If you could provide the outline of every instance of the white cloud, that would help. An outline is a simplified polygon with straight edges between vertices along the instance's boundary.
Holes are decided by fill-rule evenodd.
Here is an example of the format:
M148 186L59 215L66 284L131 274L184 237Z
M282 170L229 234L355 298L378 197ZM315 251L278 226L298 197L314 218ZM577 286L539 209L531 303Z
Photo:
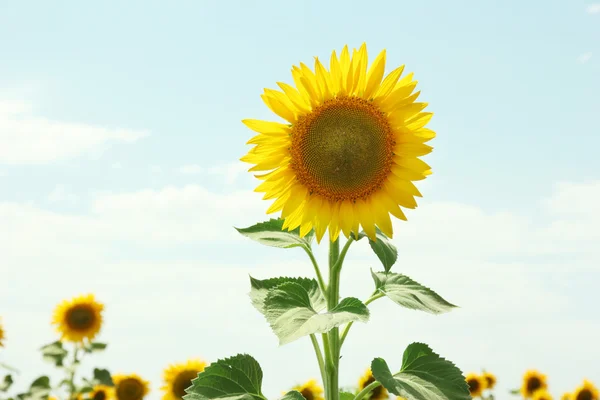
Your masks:
M147 135L146 131L101 127L78 123L52 120L36 116L31 113L31 107L27 103L19 102L1 101L0 106L0 159L0 164L16 165L21 164L44 164L102 151L113 143L118 142L129 143L134 142Z
M581 64L588 62L592 57L592 52L587 52L585 53L584 53L578 57L578 62L583 63Z
M106 327L100 339L110 342L109 350L92 365L109 366L114 371L137 372L153 382L152 399L158 399L161 369L169 363L197 356L213 360L243 351L254 355L264 367L265 391L270 399L297 382L318 374L308 341L301 341L279 348L264 319L251 308L247 296L248 274L261 278L283 275L312 275L312 270L301 251L261 247L238 235L231 226L245 226L263 218L266 205L256 193L241 192L217 194L197 185L123 193L102 193L93 201L90 215L59 214L23 204L0 203L0 254L4 265L12 266L15 273L0 281L5 326L10 337L2 359L17 366L28 366L24 377L31 378L44 366L33 349L55 337L47 324L53 306L63 297L93 290L106 304ZM541 368L552 377L553 390L569 390L585 375L600 382L597 366L600 350L596 345L600 324L595 308L600 299L592 284L600 272L600 223L600 182L558 184L553 195L541 201L543 216L541 220L510 212L487 212L468 204L427 202L409 215L409 222L395 222L399 261L394 268L429 286L462 308L440 317L404 310L385 300L374 302L371 322L354 326L343 355L342 383L351 385L375 356L385 355L393 369L399 366L402 348L411 341L424 341L467 371L486 367L501 376L499 394L518 384L519 375L529 367ZM342 296L367 297L371 289L368 267L380 268L365 240L352 247L343 275ZM579 363L565 372L563 364L576 356ZM154 250L166 249L166 258L154 261ZM294 359L293 373L279 367ZM318 259L325 260L325 245L317 249ZM31 291L37 293L25 302L18 300ZM181 245L194 247L184 253Z
M231 163L210 167L207 168L196 164L192 164L183 166L178 169L179 172L186 175L204 175L221 177L227 184L234 184L240 175L248 170L249 166L239 161Z
M591 4L586 8L587 13L592 14L600 13L600 3L594 3L596 4Z
M70 189L63 185L56 185L52 192L48 196L48 200L51 202L63 202L72 204L77 202L79 197L73 193Z

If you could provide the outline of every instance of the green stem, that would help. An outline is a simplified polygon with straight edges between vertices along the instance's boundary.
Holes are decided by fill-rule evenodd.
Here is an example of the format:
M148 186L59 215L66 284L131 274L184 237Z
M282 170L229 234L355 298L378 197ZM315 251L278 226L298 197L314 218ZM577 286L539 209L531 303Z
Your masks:
M302 246L302 247L305 251L309 257L313 265L316 274L319 287L326 301L328 301L327 287L326 286L316 259L310 248Z
M353 324L353 322L349 322L346 326L342 334L340 341L340 349L343 344L350 329ZM375 292L371 297L364 302L365 305L368 305L375 300L386 296L379 292Z
M77 365L79 361L78 358L79 348L80 350L79 344L75 344L74 346L74 350L69 379L69 398L70 400L74 400L76 399L76 395L75 376Z
M321 349L315 335L311 334L310 336L313 346L318 362L322 380L322 382L326 382L326 373L324 361Z
M367 395L372 391L378 387L381 386L381 383L377 381L374 381L358 393L354 398L354 400L359 400L366 396Z
M330 379L332 373L333 367L332 362L333 358L330 345L330 341L329 337L327 333L322 333L322 339L324 348L325 358L325 375L323 381L325 393L325 399L327 400L331 398L332 394L331 389L332 387Z
M336 327L329 331L327 335L329 342L329 357L326 364L328 383L328 396L325 400L339 400L339 350L340 346L339 339L339 328ZM338 305L339 299L339 280L341 267L340 258L340 254L339 239L330 242L329 257L329 267L328 302L328 310L332 310Z

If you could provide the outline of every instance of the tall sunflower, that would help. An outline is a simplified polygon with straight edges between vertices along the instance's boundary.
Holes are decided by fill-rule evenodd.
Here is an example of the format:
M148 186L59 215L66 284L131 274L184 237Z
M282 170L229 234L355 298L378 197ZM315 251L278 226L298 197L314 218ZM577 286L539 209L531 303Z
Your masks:
M89 393L89 400L114 400L114 396L115 388L105 385L97 385L93 387L93 391Z
M63 301L56 307L53 318L52 324L56 325L57 330L61 335L61 340L76 342L82 342L85 340L91 340L97 335L101 328L102 324L102 312L105 306L95 300L94 295L90 294Z
M3 340L5 340L5 335L2 324L2 320L0 316L0 347L4 347Z
M483 391L486 387L487 383L483 376L475 373L470 373L466 375L465 379L469 387L470 396L474 398L482 395Z
M571 396L571 400L599 400L600 398L599 390L588 380L584 380L581 386L576 389Z
M365 388L376 380L373 375L370 367L359 380L358 388L359 386L359 391ZM378 386L377 388L373 389L367 400L380 400L388 398L388 393L386 389L382 386Z
M129 374L127 375L115 375L112 377L115 385L115 393L117 400L142 400L146 396L149 391L149 383L136 374Z
M497 380L495 375L489 372L484 372L482 375L482 376L486 383L485 388L486 389L490 389L490 390L494 388L496 384Z
M165 400L179 400L186 394L185 389L191 386L191 380L195 379L199 373L203 371L207 365L207 363L201 360L188 360L188 362L170 365L164 372L164 384L161 388L165 393L162 399Z
M351 56L346 45L338 58L334 50L330 59L329 70L315 57L314 72L303 63L293 67L291 73L296 87L277 82L281 91L266 89L261 97L270 109L288 123L270 122L249 119L241 122L258 134L248 141L253 147L241 160L254 165L249 171L261 171L256 177L263 181L254 191L265 193L263 199L276 199L266 213L281 212L281 217L285 219L284 229L299 229L302 237L314 228L319 242L328 228L331 241L337 239L341 230L347 238L353 232L358 232L359 226L375 241L376 226L390 238L393 234L390 214L402 220L407 220L400 207L414 209L417 205L414 197L422 195L412 182L421 180L431 174L431 168L418 158L431 152L432 148L424 143L435 137L435 132L425 127L433 113L423 112L428 103L416 102L420 92L413 93L417 84L411 73L400 79L404 66L396 68L384 78L386 51L382 51L368 68L367 46L363 44L359 50L354 49Z
M553 398L549 392L545 389L537 389L533 394L532 400L553 400Z
M531 398L536 390L543 389L547 389L546 375L534 370L529 370L524 374L521 389L521 394L526 398Z
M303 397L307 400L324 400L323 393L323 388L319 385L315 379L311 379L303 384L295 386L290 390L295 390L301 393Z

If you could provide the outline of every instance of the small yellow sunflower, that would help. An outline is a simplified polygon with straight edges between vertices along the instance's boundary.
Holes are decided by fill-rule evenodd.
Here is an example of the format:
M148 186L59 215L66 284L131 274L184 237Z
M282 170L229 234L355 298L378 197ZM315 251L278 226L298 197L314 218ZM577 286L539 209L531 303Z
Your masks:
M413 93L417 84L411 73L400 79L404 66L397 67L384 78L386 51L382 51L368 68L367 46L363 44L359 50L354 49L351 56L347 45L343 49L338 58L334 50L330 58L329 71L316 57L314 72L303 63L293 67L291 73L296 87L277 82L281 91L266 89L261 97L268 107L287 123L271 122L249 119L241 122L258 134L247 142L254 146L241 160L254 165L249 171L263 171L257 178L263 181L254 191L264 193L264 200L275 200L266 213L281 212L281 218L285 219L284 229L292 230L300 227L300 235L304 236L314 228L319 242L328 228L331 241L337 240L341 230L347 238L353 232L358 232L360 225L370 238L375 240L376 227L391 238L393 234L390 214L402 220L407 220L400 207L414 209L417 205L415 198L422 195L412 182L424 179L431 174L431 167L418 158L431 152L432 148L424 143L435 137L436 133L425 127L433 113L422 112L428 103L416 102L420 92Z
M57 325L57 330L61 335L61 340L76 342L82 342L86 339L91 341L97 335L101 328L102 322L102 313L104 306L95 300L94 295L91 294L83 296L79 296L71 300L65 300L58 305L55 310L52 324Z
M5 338L5 334L3 329L1 317L0 318L0 347L3 347L3 341Z
M600 400L600 395L598 390L589 380L584 380L581 386L576 389L571 396L571 400Z
M371 370L372 369L368 368L365 373L359 380L358 388L359 386L359 391L365 388L376 380L373 375ZM382 386L378 386L378 387L374 389L371 393L370 397L368 397L368 400L379 400L388 398L388 393L386 389Z
M469 387L470 394L472 398L478 397L482 395L483 391L486 387L487 382L483 376L475 373L470 373L466 375L465 379Z
M93 387L92 393L91 391L88 398L91 400L114 400L114 387L103 385L97 385Z
M486 382L485 390L486 389L492 389L495 387L497 380L495 375L489 372L484 372L482 375L482 376Z
M129 374L127 375L115 375L112 377L115 385L115 395L117 400L141 400L146 396L149 391L149 383L136 374Z
M301 393L303 397L307 400L324 400L323 393L323 388L319 385L315 379L311 379L303 384L295 386L290 390L295 390Z
M561 396L561 400L571 400L572 396L572 394L570 393L565 393Z
M58 400L58 398L54 396L48 396L48 400Z
M195 379L198 375L198 373L202 372L207 365L206 362L199 360L189 360L185 363L175 364L169 366L164 372L164 381L165 385L160 388L166 393L163 396L163 400L179 400L186 394L185 389L191 386L191 380Z
M522 384L521 390L521 394L526 398L531 398L536 390L543 389L547 389L546 375L534 370L529 370L524 374Z
M532 400L553 400L553 398L549 392L545 389L537 389L533 394Z

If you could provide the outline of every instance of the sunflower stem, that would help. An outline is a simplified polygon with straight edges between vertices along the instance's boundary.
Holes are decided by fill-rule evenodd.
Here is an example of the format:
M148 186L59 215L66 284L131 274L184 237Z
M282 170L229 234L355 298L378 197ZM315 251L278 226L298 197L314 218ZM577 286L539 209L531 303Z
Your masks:
M80 343L74 343L74 349L73 356L69 378L69 400L75 400L77 396L76 397L75 375L77 366L79 362L78 356L80 347Z
M326 364L327 380L327 386L328 396L325 400L339 400L339 354L340 356L339 328L335 327L326 334L329 342L329 350L328 359ZM344 258L340 256L339 238L334 241L330 241L329 258L329 275L328 296L327 300L328 306L328 310L331 310L337 306L339 301L339 280L341 268L341 262ZM348 242L346 243L345 250L347 251Z
M326 378L326 373L324 361L321 349L317 340L315 334L311 334L310 337L317 359L319 366L322 381L325 386Z
M353 322L349 322L345 327L340 340L340 349L341 349L350 329L353 324ZM366 305L368 305L375 300L386 296L376 291L372 296L363 303Z
M328 301L327 287L326 286L318 264L316 259L312 251L309 247L306 247L302 246L302 247L305 251L309 257L313 265L316 274L319 287L324 297L326 302Z
M354 400L360 400L371 392L378 387L381 386L381 383L377 381L374 381L367 386L357 394L354 398Z

